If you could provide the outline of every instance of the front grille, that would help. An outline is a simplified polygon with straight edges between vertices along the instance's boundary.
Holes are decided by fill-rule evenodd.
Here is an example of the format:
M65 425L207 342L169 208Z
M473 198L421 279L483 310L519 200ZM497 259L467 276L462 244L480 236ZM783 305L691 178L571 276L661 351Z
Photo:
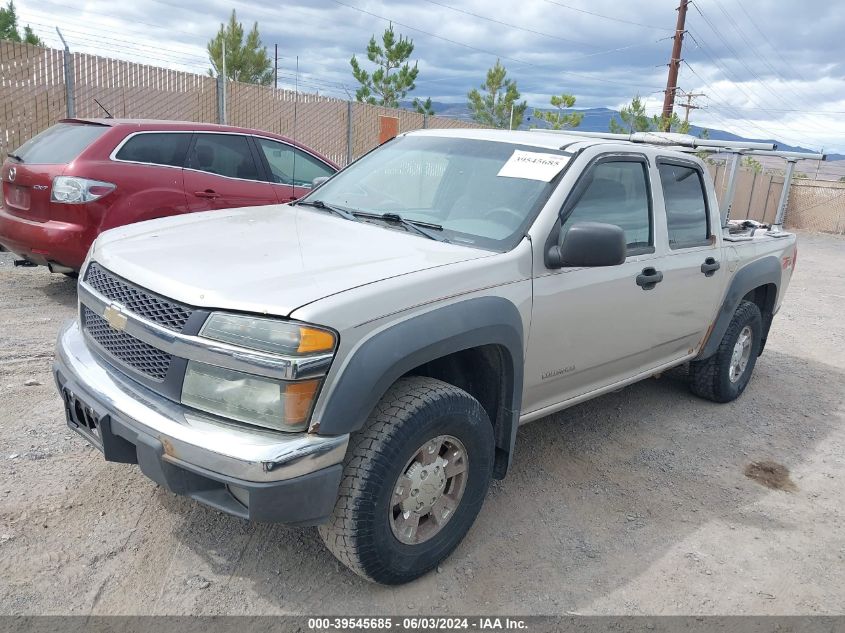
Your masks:
M160 382L164 380L171 363L171 355L135 338L127 333L113 329L106 320L85 306L83 306L83 323L85 330L98 345L107 353L126 365L155 381Z
M88 285L100 294L112 301L119 303L129 311L141 317L177 332L182 330L193 312L192 308L164 298L136 286L116 276L96 263L92 263L88 268L84 280Z

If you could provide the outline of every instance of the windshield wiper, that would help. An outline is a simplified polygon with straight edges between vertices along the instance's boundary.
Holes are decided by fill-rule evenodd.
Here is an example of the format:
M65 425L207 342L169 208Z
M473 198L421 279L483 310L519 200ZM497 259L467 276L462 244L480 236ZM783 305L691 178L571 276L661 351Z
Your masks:
M356 217L351 213L343 208L327 204L321 200L305 200L294 202L298 206L309 206L323 210L326 210L334 213L350 221L357 221Z
M437 224L407 219L396 213L371 214L367 213L355 213L358 215L371 218L385 220L383 221L399 224L406 228L435 241L448 242L446 238L431 231L443 231L443 227Z
M20 156L16 154L12 153L7 153L7 157L11 158L23 164L24 160L21 156Z

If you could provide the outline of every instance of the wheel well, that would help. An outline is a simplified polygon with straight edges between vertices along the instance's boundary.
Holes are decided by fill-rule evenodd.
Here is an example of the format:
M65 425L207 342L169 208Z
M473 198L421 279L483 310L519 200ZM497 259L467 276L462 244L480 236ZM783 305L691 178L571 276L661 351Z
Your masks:
M763 328L760 353L763 351L774 314L774 310L777 294L777 286L771 283L756 287L748 292L743 298L744 301L749 301L757 305L762 316L763 324Z
M507 470L510 447L510 419L511 415L509 397L513 390L513 373L509 366L509 355L506 349L500 345L489 344L456 352L425 363L404 374L432 377L453 385L465 391L477 399L484 409L493 425L496 444L496 454L494 466L494 476L501 479Z

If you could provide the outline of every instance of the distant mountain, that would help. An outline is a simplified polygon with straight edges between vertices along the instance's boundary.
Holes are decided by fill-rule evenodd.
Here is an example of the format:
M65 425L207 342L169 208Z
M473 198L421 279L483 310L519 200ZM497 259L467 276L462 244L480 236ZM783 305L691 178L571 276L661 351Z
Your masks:
M583 131L608 132L610 120L619 116L618 111L606 108L589 108L591 109L567 110L567 112L579 112L584 114L583 121L577 129ZM753 139L741 136L716 128L707 128L710 139L719 140L752 140L762 142L776 143L778 149L787 151L814 152L818 150L797 146L793 146L782 142L776 139ZM432 102L434 112L439 115L467 120L472 120L470 112L464 103ZM520 129L527 129L532 125L540 128L545 127L545 122L534 117L534 109L529 108ZM828 154L828 161L845 160L845 154ZM698 135L704 128L692 125L689 134ZM404 107L411 107L409 102L401 104Z

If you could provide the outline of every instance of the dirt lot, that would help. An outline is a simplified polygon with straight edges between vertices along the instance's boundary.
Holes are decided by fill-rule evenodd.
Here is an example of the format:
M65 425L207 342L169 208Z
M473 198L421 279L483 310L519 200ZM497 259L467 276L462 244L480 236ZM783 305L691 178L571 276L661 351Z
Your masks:
M689 395L680 372L642 383L520 429L513 474L495 485L471 534L439 571L404 587L388 588L368 584L344 569L324 550L314 530L247 524L158 489L133 466L110 464L66 428L49 370L57 328L75 312L74 282L41 269L12 269L9 254L0 254L0 614L114 613L131 614L404 613L805 614L845 612L845 240L834 236L802 234L797 273L749 388L739 402L717 406Z

